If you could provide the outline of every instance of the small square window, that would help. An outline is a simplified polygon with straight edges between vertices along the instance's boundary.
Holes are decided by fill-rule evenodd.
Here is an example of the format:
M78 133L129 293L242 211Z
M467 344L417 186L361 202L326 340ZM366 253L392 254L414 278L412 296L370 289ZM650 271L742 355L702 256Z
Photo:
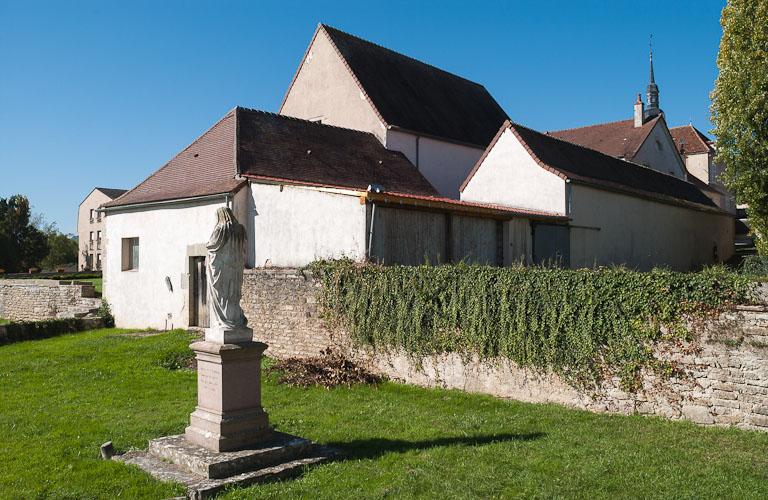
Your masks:
M133 270L137 270L139 266L139 240L138 236L133 238L122 238L122 271Z

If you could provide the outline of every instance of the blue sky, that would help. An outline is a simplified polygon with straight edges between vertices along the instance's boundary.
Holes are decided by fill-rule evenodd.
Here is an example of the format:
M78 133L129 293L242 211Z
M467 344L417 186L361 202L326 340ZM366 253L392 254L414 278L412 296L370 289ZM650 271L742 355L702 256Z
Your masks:
M717 73L716 58L720 35L719 16L725 1L565 1L497 2L333 1L295 2L217 1L44 2L0 0L0 198L20 192L29 196L35 210L67 232L75 232L77 206L94 186L130 188L141 181L236 105L276 111L318 22L323 22L484 84L513 120L543 131L629 118L636 93L645 91L648 78L648 35L653 32L655 73L661 94L661 104L671 125L692 123L706 133L710 130L708 97Z

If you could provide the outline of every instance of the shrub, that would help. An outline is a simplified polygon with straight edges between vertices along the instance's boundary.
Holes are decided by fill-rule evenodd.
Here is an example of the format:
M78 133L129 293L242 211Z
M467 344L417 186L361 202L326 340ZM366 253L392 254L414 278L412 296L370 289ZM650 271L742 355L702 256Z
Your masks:
M40 339L76 332L99 327L101 323L101 320L74 318L63 318L38 321L30 321L12 322L0 327L0 344L10 343L27 340Z
M325 318L349 332L354 343L380 349L401 349L418 358L429 354L454 352L483 359L505 357L524 367L554 371L575 385L594 385L608 372L621 375L625 389L634 390L642 367L670 373L670 367L654 358L653 349L654 342L691 338L684 321L685 314L696 316L712 312L732 302L743 302L750 298L752 286L748 277L717 267L694 273L680 273L662 270L636 272L621 268L602 268L598 269L502 268L469 265L421 266L417 267L356 265L348 260L313 263L312 269L323 285L320 300Z
M97 316L103 320L104 326L109 328L114 327L115 323L109 304L106 299L102 299L101 304L97 312Z
M768 275L768 257L757 255L749 255L744 257L741 267L741 272L747 275L764 277Z

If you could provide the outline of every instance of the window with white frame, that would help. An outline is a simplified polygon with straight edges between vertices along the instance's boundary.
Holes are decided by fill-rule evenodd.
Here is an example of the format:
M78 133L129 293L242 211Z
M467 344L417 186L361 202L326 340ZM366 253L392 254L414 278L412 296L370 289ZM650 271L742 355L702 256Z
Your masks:
M134 237L132 238L122 238L122 271L134 270L138 270L139 264L139 237Z

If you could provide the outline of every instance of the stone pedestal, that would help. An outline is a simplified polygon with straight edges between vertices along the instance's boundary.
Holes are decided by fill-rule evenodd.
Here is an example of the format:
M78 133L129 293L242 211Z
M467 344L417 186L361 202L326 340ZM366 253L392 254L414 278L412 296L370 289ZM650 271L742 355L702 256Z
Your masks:
M189 442L216 452L231 451L251 447L269 438L271 434L267 416L261 405L261 356L268 345L250 340L235 344L223 344L209 341L206 337L206 341L193 343L190 347L196 354L198 379L198 403L196 409L190 416L190 424L185 431L185 437Z
M249 342L251 342L253 338L253 330L247 327L233 328L219 327L205 328L205 341L221 344L239 344Z

